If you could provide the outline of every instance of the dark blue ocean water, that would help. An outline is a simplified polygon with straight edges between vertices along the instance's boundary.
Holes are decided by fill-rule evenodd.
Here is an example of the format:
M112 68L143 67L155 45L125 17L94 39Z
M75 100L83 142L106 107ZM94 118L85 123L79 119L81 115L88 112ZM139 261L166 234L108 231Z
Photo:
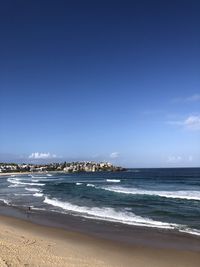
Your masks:
M4 177L0 179L0 201L12 206L25 207L31 206L33 209L37 209L63 213L99 220L109 221L138 226L169 229L174 229L178 231L195 235L200 235L200 168L184 168L182 169L133 169L123 172L108 172L86 173L62 174L40 174Z

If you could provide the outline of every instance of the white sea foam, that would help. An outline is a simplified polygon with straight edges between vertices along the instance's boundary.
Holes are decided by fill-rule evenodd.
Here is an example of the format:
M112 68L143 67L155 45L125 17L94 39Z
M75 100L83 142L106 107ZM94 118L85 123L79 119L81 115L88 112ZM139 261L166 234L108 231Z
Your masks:
M30 185L39 186L43 186L46 184L38 183L33 183L23 182L18 178L8 178L7 181L13 184L22 185Z
M31 174L31 178L34 179L42 178L46 178L46 176L32 175Z
M10 203L10 201L5 199L0 199L0 201L7 205L11 204Z
M33 192L40 192L40 190L36 188L25 188L25 190Z
M78 182L77 181L76 185L82 185L82 183Z
M47 174L48 177L49 175L49 177L53 175L51 174Z
M33 194L33 196L38 197L43 197L44 194L42 193L37 193L37 192Z
M40 175L34 176L32 174L31 178L32 176L32 179L44 178L44 179L48 177L46 176L38 176Z
M107 182L120 183L122 181L119 179L106 179Z
M31 209L33 210L46 211L46 209L44 208L39 208L32 206Z
M20 185L16 184L12 184L8 186L9 188L12 187L20 187Z
M188 228L184 228L186 229L179 229L180 232L183 232L189 234L200 236L200 230Z
M95 185L91 184L88 183L86 186L91 187L95 187Z
M184 190L172 191L164 191L152 190L148 190L133 188L128 188L117 186L111 186L109 187L102 187L102 189L113 192L121 193L125 194L142 195L147 195L164 197L169 198L183 199L192 200L200 200L200 191L188 191Z
M47 197L45 197L44 203L46 203L63 209L69 211L80 213L84 216L86 216L90 218L103 220L122 223L124 224L135 225L140 226L155 227L170 229L174 229L177 225L158 221L155 221L151 219L138 216L130 212L124 211L116 211L115 209L106 207L104 208L92 207L88 207L80 206L72 204L69 202L63 202L56 199L51 199Z

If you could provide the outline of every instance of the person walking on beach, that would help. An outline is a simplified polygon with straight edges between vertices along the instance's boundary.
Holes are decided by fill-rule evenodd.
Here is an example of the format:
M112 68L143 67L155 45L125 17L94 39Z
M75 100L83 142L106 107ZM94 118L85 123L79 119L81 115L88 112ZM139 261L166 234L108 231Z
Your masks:
M27 214L27 218L29 218L31 212L31 208L32 207L28 206Z

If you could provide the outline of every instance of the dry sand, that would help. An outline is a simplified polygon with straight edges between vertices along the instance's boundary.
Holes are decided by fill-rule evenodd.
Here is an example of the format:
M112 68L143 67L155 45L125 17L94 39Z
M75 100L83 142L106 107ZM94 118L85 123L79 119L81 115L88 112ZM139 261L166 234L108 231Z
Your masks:
M77 266L83 267L87 266L96 267L104 266L119 267L125 266L136 267L180 267L198 267L200 262L200 253L196 252L153 248L147 247L131 246L92 237L77 233L70 232L57 228L41 226L17 219L4 216L0 216L0 267L7 266L42 266L46 267L51 266L55 267L60 266L72 267Z

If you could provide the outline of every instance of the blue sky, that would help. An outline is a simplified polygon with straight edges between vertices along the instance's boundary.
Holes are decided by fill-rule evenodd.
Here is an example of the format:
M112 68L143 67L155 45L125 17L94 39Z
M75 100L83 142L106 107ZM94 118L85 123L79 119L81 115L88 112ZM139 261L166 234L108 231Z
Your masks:
M200 15L200 4L196 1L56 1L14 1L8 0L1 5L0 16L1 39L0 44L0 161L24 161L97 160L107 160L120 165L132 167L155 167L200 166Z

